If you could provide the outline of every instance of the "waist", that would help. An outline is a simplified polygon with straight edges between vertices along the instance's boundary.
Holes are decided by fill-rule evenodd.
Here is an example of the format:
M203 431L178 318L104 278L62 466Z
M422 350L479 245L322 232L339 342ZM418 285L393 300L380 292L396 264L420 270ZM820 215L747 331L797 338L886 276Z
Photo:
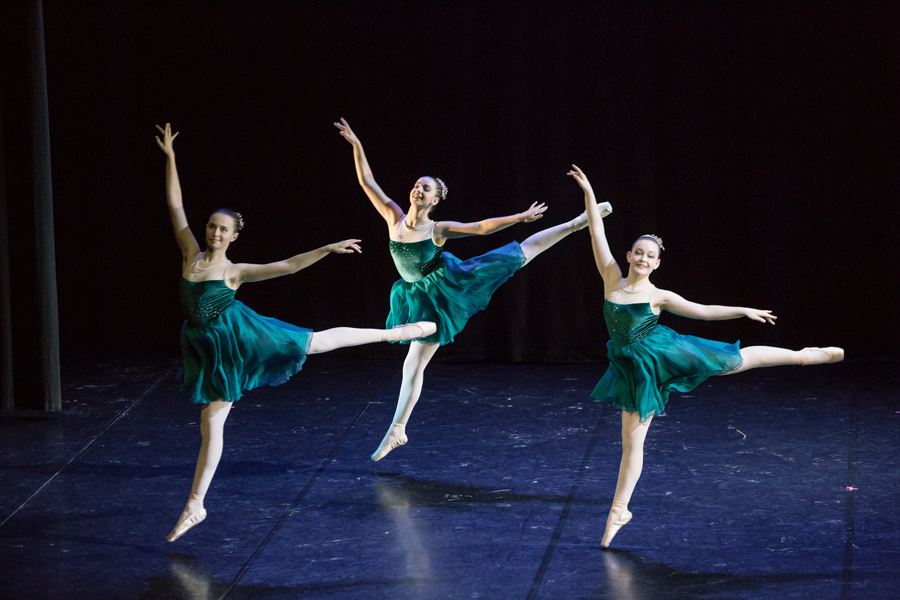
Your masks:
M192 310L184 306L184 310L187 326L193 328L202 327L218 319L221 314L239 302L233 299L225 304L210 306L204 306L201 304Z
M399 265L397 265L398 272L402 279L408 283L414 283L422 280L432 273L444 267L445 265L442 254L438 257L413 269L403 268Z
M626 336L620 335L610 331L611 342L620 346L627 346L637 343L658 331L660 327L657 323L651 326L639 331L632 335Z

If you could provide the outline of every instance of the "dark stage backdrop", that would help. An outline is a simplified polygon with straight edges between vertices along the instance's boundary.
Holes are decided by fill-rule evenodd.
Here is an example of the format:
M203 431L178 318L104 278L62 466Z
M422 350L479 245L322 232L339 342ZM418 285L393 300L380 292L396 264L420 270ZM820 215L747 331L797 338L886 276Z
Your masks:
M164 200L164 158L153 140L154 124L172 121L186 210L198 237L210 211L225 205L243 212L248 226L231 253L232 261L268 262L349 237L363 238L362 256L332 256L292 277L244 286L238 297L259 312L315 329L340 325L381 326L387 313L389 288L397 276L388 253L386 227L357 185L350 148L331 125L344 116L359 134L381 187L405 208L412 183L426 173L446 179L451 193L436 215L462 222L519 212L538 200L551 206L545 219L481 238L450 241L449 251L465 259L580 214L583 194L565 174L573 161L588 173L601 200L611 200L616 212L606 221L611 245L621 260L638 234L658 233L667 245L655 283L698 302L770 308L780 317L776 328L743 320L707 324L665 315L663 322L681 332L748 344L846 346L849 358L897 355L900 333L896 316L900 126L897 96L900 73L900 5L894 2L615 2L79 2L44 0L61 334L63 353L176 350L181 317L178 294L179 258ZM557 362L601 359L608 339L602 319L602 285L593 263L587 231L564 240L510 280L442 357Z

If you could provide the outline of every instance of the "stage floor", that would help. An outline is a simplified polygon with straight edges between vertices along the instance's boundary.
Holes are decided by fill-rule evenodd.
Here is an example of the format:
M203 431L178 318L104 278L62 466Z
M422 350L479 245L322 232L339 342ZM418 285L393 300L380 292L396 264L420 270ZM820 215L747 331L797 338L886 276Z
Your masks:
M0 597L20 599L399 598L830 599L900 598L900 451L900 389L895 362L850 363L819 367L767 369L712 379L687 395L673 394L667 413L653 420L647 441L643 474L630 505L634 517L605 552L599 545L614 490L621 449L619 414L588 397L605 364L526 365L435 363L427 371L424 394L408 426L409 443L376 464L369 460L392 418L400 376L400 360L367 360L334 354L314 357L287 385L250 391L233 409L226 426L225 454L206 501L208 519L173 544L165 541L188 496L199 442L198 408L175 390L176 357L119 358L63 365L65 412L0 414Z

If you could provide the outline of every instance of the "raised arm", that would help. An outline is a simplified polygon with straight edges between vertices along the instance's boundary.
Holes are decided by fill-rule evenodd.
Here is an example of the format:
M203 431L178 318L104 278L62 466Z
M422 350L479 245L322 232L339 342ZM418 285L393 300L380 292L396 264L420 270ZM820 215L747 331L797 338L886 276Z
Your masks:
M509 216L488 219L476 222L465 223L450 221L441 221L436 223L433 236L436 242L443 243L443 240L476 235L489 235L518 223L531 222L542 218L547 208L544 204L533 203L527 211Z
M621 271L613 256L606 239L604 223L591 185L584 173L573 163L572 168L567 174L575 179L584 192L585 205L591 237L592 249L597 267L607 287L617 285L622 276Z
M233 288L239 287L242 283L260 281L293 274L312 265L331 253L349 254L354 252L361 253L360 239L349 239L341 242L333 243L305 253L296 255L286 260L260 265L252 264L236 264L229 268L227 274L228 285Z
M334 123L335 127L339 129L341 135L353 146L355 166L359 183L376 209L389 225L393 226L403 218L404 214L401 208L385 194L375 180L359 139L352 130L346 120L341 118L340 123Z
M777 317L771 314L771 310L762 310L750 308L715 305L704 305L689 301L677 294L666 290L657 290L653 295L653 304L660 309L665 310L684 317L701 320L725 320L746 317L759 322L767 322L774 325Z
M167 200L171 219L176 239L182 254L184 264L200 252L199 245L189 228L183 207L181 190L176 166L173 142L178 133L172 134L170 124L166 123L165 128L156 126L164 138L155 137L158 144L167 157L166 170L166 184Z

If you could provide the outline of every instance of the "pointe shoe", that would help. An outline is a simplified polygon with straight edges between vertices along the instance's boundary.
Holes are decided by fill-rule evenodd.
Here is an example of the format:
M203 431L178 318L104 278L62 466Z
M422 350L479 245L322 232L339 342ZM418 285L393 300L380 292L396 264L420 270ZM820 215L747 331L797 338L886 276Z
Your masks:
M435 323L428 321L415 322L415 323L400 325L393 328L385 332L383 336L383 341L392 341L397 342L402 341L406 341L423 338L433 335L437 329Z
M385 436L377 449L371 456L371 460L376 462L379 461L394 449L406 444L409 440L405 434L405 426L393 425Z
M207 517L207 512L204 508L196 512L191 512L186 509L182 512L176 525L166 539L169 542L174 542L189 530L203 521Z
M630 521L633 515L626 508L623 512L618 513L611 510L609 514L607 523L603 538L600 545L604 548L608 548L612 540L620 529Z
M814 347L807 347L798 352L798 364L802 366L818 364L825 364L839 362L844 359L844 349L837 347L828 347L824 348ZM825 356L825 360L818 360L823 353ZM817 356L810 356L815 352L820 354Z
M588 226L587 214L586 211L568 223L573 232L576 232ZM598 203L598 207L600 210L601 218L604 218L612 213L612 205L608 202Z

